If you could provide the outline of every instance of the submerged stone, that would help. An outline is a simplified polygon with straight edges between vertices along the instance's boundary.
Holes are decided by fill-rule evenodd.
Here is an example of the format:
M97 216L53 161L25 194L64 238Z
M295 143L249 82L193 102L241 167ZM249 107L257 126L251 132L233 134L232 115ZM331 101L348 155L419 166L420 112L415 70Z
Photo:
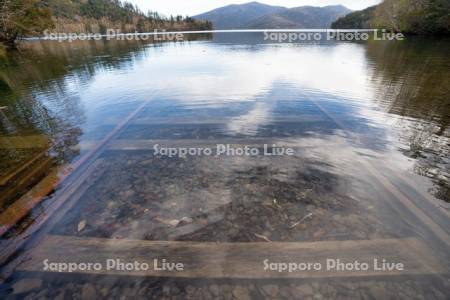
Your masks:
M41 279L29 278L25 278L27 279L22 279L17 282L12 286L13 290L13 294L19 294L29 292L33 290L39 289L42 285L43 281Z

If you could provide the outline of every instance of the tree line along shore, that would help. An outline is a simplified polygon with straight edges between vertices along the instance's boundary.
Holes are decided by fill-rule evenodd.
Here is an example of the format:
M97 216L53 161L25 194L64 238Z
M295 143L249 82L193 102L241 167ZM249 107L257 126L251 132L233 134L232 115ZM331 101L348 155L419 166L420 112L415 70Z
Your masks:
M108 29L119 30L124 33L133 32L147 32L164 29L170 31L193 30L209 30L213 28L211 22L202 20L196 20L188 16L164 16L154 11L143 12L136 6L130 3L117 0L45 0L41 1L35 0L0 0L0 44L5 48L15 48L17 39L24 37L41 35L43 31L74 33L98 33L105 34Z
M9 48L15 48L17 39L29 36L39 36L46 30L53 32L78 33L99 33L104 34L111 29L119 30L123 33L138 32L150 32L156 30L178 31L193 30L210 30L214 28L212 22L205 20L198 20L188 16L165 16L153 11L143 12L136 6L130 3L117 0L0 0L0 51ZM448 35L450 31L450 0L385 0L379 4L360 11L351 12L332 23L331 27L335 29L385 29L392 32L400 32L406 34L437 35Z
M378 5L373 6L360 11L356 11L338 19L332 25L332 29L384 29L394 32L401 32L405 34L432 35L450 35L450 0L385 0Z

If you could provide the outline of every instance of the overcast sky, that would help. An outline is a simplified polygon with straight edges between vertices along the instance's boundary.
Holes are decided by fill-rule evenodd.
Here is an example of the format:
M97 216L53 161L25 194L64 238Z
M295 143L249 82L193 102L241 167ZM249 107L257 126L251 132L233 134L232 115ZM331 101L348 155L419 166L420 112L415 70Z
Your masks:
M213 9L231 4L240 4L250 2L252 0L125 0L138 5L142 11L147 12L148 10L157 11L166 15L176 15L178 14L191 16L208 11ZM321 6L341 4L351 9L356 10L362 9L380 2L382 0L262 0L257 2L259 2L271 5L275 5L289 7L294 7L306 5Z

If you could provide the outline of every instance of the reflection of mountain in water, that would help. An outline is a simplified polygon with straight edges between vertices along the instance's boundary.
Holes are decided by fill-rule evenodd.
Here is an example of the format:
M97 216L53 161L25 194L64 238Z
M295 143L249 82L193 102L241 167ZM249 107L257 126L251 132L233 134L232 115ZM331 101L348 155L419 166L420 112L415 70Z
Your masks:
M450 115L450 83L448 54L450 50L450 39L436 40L431 43L427 43L419 39L409 38L401 43L369 43L367 50L368 58L374 62L374 82L378 83L378 104L388 112L403 117L398 120L400 142L408 147L402 150L406 156L416 159L415 171L419 174L432 178L435 184L435 196L450 203L450 160L448 156L450 152L450 131L449 127Z

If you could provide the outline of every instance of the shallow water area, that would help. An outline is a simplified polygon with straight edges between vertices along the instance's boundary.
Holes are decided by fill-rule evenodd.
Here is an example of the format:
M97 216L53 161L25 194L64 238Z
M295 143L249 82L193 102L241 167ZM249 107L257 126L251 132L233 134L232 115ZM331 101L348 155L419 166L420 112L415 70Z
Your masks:
M449 40L411 37L401 42L390 41L294 43L268 43L262 33L215 34L210 37L200 36L184 42L150 43L126 41L29 42L1 62L0 79L0 200L2 284L0 295L8 299L186 298L223 299L448 299L450 286L449 128ZM58 272L45 268L44 260L55 263L100 263L100 268ZM277 271L266 268L266 262L293 264L309 263L322 265L320 270ZM108 259L150 264L148 270L106 268ZM351 264L367 263L368 270L328 268L329 260ZM180 155L180 149L210 149L210 152L195 151ZM155 151L163 148L179 150L172 155ZM182 263L183 271L170 270L172 263ZM248 156L237 149L252 148L254 153ZM374 260L386 262L383 268L374 266Z

